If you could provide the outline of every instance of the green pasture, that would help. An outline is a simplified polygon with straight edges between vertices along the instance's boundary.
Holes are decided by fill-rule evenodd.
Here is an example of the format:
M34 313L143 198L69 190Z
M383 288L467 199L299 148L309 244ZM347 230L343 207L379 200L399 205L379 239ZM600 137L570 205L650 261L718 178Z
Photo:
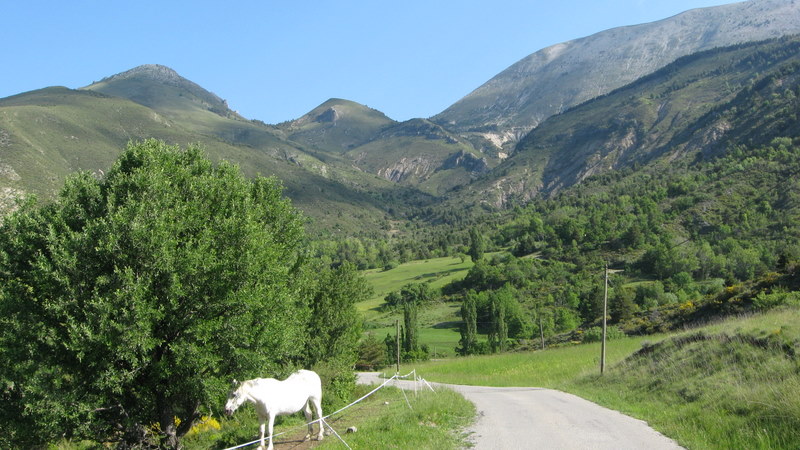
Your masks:
M412 366L427 379L445 383L504 387L509 386L528 386L558 388L566 380L599 372L601 350L600 343L593 343L545 350L541 351L505 353L491 355L471 356L421 363L416 363ZM663 338L656 338L652 337L631 337L607 342L606 352L606 367L616 364L641 347L643 343Z
M432 287L440 288L450 282L464 277L469 269L474 265L468 258L463 261L457 257L441 257L424 260L413 261L401 264L391 270L375 269L368 270L363 272L365 277L373 287L374 293L370 299L357 305L360 311L367 313L379 307L390 292L397 291L408 283L417 283L430 282Z
M446 284L464 277L473 264L469 259L462 260L457 257L442 257L404 263L390 270L376 269L365 271L364 276L373 287L374 293L371 298L356 305L363 314L365 321L365 332L372 333L380 340L388 334L395 335L395 320L402 320L402 311L381 310L385 297L391 292L400 290L405 284L429 282L433 288L440 288ZM460 337L458 326L461 320L459 303L436 302L420 307L418 318L420 330L419 336L420 344L429 346L430 351L438 355L454 355L454 349L458 344Z

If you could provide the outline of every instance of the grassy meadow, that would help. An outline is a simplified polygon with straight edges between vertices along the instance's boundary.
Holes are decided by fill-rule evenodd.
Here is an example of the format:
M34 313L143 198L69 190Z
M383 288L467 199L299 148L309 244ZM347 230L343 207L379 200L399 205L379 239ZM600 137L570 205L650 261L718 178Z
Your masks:
M374 269L363 272L366 278L374 288L374 293L371 298L357 305L358 309L364 316L366 332L374 334L377 339L382 339L388 334L395 335L395 320L402 320L402 312L385 310L381 308L387 295L392 292L400 290L405 284L430 282L432 288L440 288L446 284L464 277L473 264L469 259L462 260L457 257L442 257L404 263L390 270ZM439 302L422 306L419 311L420 343L428 346L432 352L439 356L452 356L460 338L458 327L460 320L460 304Z

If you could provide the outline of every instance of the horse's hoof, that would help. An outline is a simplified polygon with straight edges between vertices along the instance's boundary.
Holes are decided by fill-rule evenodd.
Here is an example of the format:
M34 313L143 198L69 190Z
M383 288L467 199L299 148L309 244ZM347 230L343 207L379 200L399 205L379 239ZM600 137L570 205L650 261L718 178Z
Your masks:
M318 442L319 441L322 441L324 437L324 435L323 434L319 434L317 437Z
M312 435L309 434L305 435L305 436L303 440L306 441L310 440L311 436Z

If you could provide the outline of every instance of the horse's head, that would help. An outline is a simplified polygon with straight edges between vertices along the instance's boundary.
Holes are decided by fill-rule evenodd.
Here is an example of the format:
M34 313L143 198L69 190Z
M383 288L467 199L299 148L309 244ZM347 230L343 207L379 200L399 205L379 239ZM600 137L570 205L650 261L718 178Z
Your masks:
M233 380L232 386L232 390L229 395L225 407L225 412L228 416L232 415L235 410L243 404L246 399L245 395L242 388L245 384Z

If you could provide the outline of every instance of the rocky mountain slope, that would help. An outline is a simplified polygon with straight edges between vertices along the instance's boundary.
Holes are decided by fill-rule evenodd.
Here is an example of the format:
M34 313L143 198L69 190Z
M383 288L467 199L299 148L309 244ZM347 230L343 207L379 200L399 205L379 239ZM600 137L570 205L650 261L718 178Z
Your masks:
M432 119L444 126L460 132L476 132L507 146L512 145L547 118L585 101L625 85L670 63L679 57L716 47L768 39L800 32L800 2L793 0L750 0L744 2L692 10L657 22L611 29L586 37L562 43L540 50L517 62Z
M763 144L776 137L794 137L800 135L797 119L800 91L800 36L711 50L682 58L664 68L629 85L546 120L520 142L515 153L490 173L458 192L456 203L464 204L469 199L501 207L548 195L578 183L590 176L618 170L670 164L677 160L689 161L717 156L739 145Z
M358 169L398 184L415 188L430 194L439 195L454 187L468 182L478 175L484 173L501 160L499 153L493 145L479 138L462 137L427 119L413 119L403 122L393 121L380 112L354 102L341 99L330 99L300 118L277 125L277 129L283 132L286 138L307 148L339 157Z

